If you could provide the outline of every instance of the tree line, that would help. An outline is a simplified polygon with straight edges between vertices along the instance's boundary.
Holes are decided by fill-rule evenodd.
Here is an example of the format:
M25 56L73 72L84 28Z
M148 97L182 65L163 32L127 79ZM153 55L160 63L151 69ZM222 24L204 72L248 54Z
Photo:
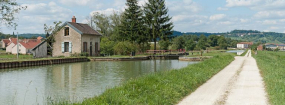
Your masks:
M102 14L100 13L96 13L91 17L92 23L95 23L95 29L103 35L100 45L101 53L110 54L114 54L114 53L123 55L128 54L135 51L144 52L150 48L149 42L154 41L154 50L156 50L156 43L158 39L165 40L169 40L168 36L172 35L173 23L171 22L171 18L168 14L168 10L165 4L165 0L150 0L143 6L139 6L137 0L127 0L126 5L125 11L121 13L115 12L111 15Z
M166 50L167 49L184 49L188 51L199 50L205 50L209 49L220 50L225 50L229 47L234 48L236 48L238 42L241 42L237 40L233 40L229 38L225 38L224 36L216 35L211 35L207 37L204 35L200 35L199 37L196 35L182 35L184 36L179 36L175 38L170 42L162 40L159 43L162 49ZM169 48L167 44L171 44L171 48Z

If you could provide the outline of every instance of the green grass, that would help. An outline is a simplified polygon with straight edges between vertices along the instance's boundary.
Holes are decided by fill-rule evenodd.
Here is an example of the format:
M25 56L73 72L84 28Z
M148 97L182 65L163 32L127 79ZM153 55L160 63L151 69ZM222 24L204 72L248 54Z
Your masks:
M0 62L10 62L21 61L19 62L24 61L30 61L45 60L59 59L70 58L85 58L87 57L82 57L84 56L80 57L58 57L42 58L33 58L33 55L19 55L19 59L17 59L17 55L9 54L0 54Z
M17 59L17 55L9 54L0 54L0 59L9 59L7 60L12 59ZM33 57L33 55L19 55L19 59L32 59Z
M227 50L210 50L212 51L208 51L208 53L203 53L202 56L212 56L223 55L227 55L229 54L225 51ZM187 52L189 53L189 57L196 57L201 56L200 51L199 54L196 50L196 52L193 52L193 56L191 51Z
M81 103L73 104L75 105L79 104L88 105L136 105L170 105L178 103L182 99L186 96L195 91L199 86L203 84L213 76L234 60L234 54L228 53L224 53L226 54L221 54L197 64L189 65L189 66L178 70L174 70L165 72L160 72L143 76L129 81L121 85L111 89L106 90L102 95L93 98L87 99Z
M258 53L257 55L253 54L253 56L256 60L262 75L265 82L266 88L268 95L269 100L272 105L285 105L285 63L285 52L276 52L262 51L258 51Z

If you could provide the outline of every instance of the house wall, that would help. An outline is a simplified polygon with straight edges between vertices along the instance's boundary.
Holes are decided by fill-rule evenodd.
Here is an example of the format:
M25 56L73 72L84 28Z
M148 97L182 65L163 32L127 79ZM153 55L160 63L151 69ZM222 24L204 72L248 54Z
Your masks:
M16 45L13 43L10 44L10 45L6 47L6 52L12 52L12 48Z
M53 57L62 56L67 56L65 57L71 56L71 54L80 54L81 52L81 35L76 31L72 28L67 25L64 27L69 27L69 36L64 36L64 28L62 28L56 35L55 33L54 40L55 38L55 43L53 43L53 49L52 54L53 52ZM64 52L63 54L62 49L62 42L72 42L72 51L71 53L69 52Z
M19 53L22 54L27 54L27 49L23 46L20 44L19 45ZM13 48L12 46L12 52L10 53L14 54L17 54L17 46L16 44Z
M47 42L45 42L32 51L34 57L37 58L42 58L47 57Z
M82 39L81 46L82 49L81 50L83 53L83 42L87 42L87 51L90 55L90 46L92 46L92 55L89 56L94 56L98 55L96 56L100 55L99 50L100 52L100 36L90 35L82 35ZM95 49L95 43L98 42L98 51L96 54ZM92 45L90 45L90 42L92 42Z
M278 46L278 49L283 50L285 49L285 46Z
M5 45L4 40L3 42L2 40L0 44L1 48L5 48Z
M247 44L237 44L237 48L249 48L249 45Z

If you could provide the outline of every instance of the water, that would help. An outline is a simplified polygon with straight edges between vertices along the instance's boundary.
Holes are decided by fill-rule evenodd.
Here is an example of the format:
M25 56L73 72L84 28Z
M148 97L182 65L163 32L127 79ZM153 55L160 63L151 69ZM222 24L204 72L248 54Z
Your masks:
M239 55L243 54L245 50L231 50L226 52L231 53L237 53L235 54Z
M0 104L7 105L32 105L39 104L41 105L50 104L54 102L70 101L71 102L80 102L87 98L93 97L102 94L107 88L111 88L120 84L132 78L135 78L145 74L147 74L159 71L164 71L186 67L187 65L197 63L195 62L190 62L174 60L148 60L146 61L133 61L115 62L111 61L95 62L90 62L76 63L57 65L43 66L37 67L21 68L5 70L0 70Z

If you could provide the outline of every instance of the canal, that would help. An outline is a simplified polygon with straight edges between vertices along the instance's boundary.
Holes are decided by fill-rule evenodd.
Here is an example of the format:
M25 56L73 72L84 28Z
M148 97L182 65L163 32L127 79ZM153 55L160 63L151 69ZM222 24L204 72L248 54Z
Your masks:
M165 71L173 69L179 69L198 62L192 62L173 60L148 60L144 61L128 61L118 62L108 61L94 62L72 63L67 64L55 65L33 67L12 69L0 70L0 103L4 105L44 105L48 104L61 102L65 101L74 102L81 102L86 98L90 98L101 94L107 89L112 87L117 86L126 81L133 78L136 78L143 75L160 71Z

